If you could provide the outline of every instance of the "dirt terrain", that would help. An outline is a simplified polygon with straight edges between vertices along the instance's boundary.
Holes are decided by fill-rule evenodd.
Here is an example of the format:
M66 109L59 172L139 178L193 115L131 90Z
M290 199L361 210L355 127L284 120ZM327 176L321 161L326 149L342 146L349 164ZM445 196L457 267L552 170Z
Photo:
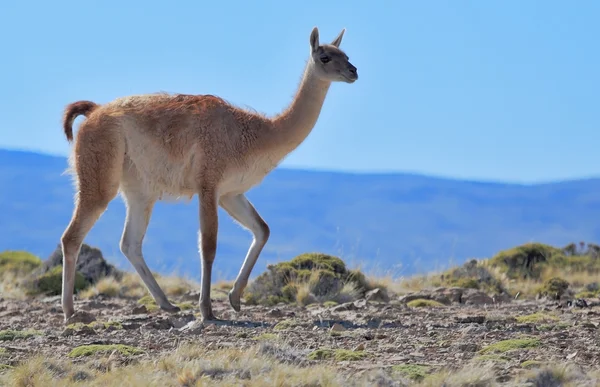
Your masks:
M564 385L540 383L539 367L556 364L577 368L574 385L591 386L600 384L590 373L600 369L600 307L568 305L565 301L506 300L501 303L474 305L461 304L406 306L407 297L392 296L388 303L363 300L340 305L301 307L281 304L274 307L243 305L241 314L233 312L224 298L226 292L216 289L213 302L216 316L228 321L206 324L198 322L197 293L192 291L176 300L190 308L174 314L151 310L132 299L98 296L76 302L79 323L65 327L59 297L41 297L22 300L0 299L0 306L0 378L0 383L11 384L13 368L35 355L76 364L109 357L118 368L167 356L186 343L198 346L208 353L222 349L244 350L253 348L277 362L309 370L316 364L332 367L350 385L364 375L377 371L378 377L359 385L411 385L421 383L429 385ZM76 349L97 345L123 344L142 351L121 352L114 346L103 352L78 353ZM466 381L453 383L432 377L443 372L462 372ZM229 376L243 385L251 376L242 374ZM221 380L224 376L216 373L207 380ZM192 385L179 381L179 385ZM468 378L478 379L469 383Z

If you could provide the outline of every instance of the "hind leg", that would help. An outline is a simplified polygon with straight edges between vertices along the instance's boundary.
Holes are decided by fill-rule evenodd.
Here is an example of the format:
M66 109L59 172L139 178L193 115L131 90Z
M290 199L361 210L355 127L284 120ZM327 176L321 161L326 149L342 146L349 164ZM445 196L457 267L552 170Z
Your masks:
M62 305L65 323L74 314L73 297L74 288L76 263L84 238L107 207L108 201L101 202L80 197L76 202L74 213L70 223L64 233L61 239L61 245L63 256L62 289Z
M143 281L145 285L160 308L168 312L178 312L180 308L171 304L155 279L145 261L142 252L142 243L148 226L155 200L149 198L145 195L129 190L124 190L123 194L127 207L127 212L125 225L121 240L120 247L122 252L127 258Z
M240 312L241 308L241 303L240 298L247 284L252 270L262 250L269 239L270 231L268 226L244 194L233 196L225 196L220 199L220 204L227 212L231 216L244 227L250 230L253 235L253 242L248 250L242 266L237 277L233 287L229 293L229 298L230 304L236 312Z
M70 222L61 239L61 245L63 256L62 291L62 305L65 322L74 314L73 298L76 264L82 243L87 234L106 209L110 201L117 195L122 168L124 152L124 145L115 135L115 131L110 128L100 128L86 123L85 122L80 131L75 146L74 154L77 188L74 211Z

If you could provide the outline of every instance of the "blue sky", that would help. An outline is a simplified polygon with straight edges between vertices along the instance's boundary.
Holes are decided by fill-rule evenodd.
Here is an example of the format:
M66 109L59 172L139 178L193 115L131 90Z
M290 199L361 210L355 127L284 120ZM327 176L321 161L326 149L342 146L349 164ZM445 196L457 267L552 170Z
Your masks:
M0 7L0 38L3 54L0 64L0 147L30 149L65 155L70 150L59 126L63 107L74 100L89 99L102 103L123 95L160 91L220 95L235 104L274 115L291 101L309 53L309 36L313 25L319 27L322 40L331 41L343 27L348 28L341 46L357 67L360 79L354 84L334 84L329 93L320 118L308 139L281 166L350 171L406 171L460 178L528 182L600 176L600 116L598 106L600 56L598 47L600 3L591 1L382 1L374 2L342 1L174 2L140 1L98 1L4 2Z

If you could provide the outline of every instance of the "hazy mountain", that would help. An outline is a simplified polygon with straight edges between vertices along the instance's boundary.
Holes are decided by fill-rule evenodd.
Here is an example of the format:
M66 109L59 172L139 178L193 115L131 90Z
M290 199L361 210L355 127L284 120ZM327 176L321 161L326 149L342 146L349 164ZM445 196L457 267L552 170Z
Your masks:
M487 257L502 249L533 240L561 246L573 241L597 241L600 237L600 178L529 186L463 181L406 174L355 174L278 169L247 195L272 228L271 237L252 275L258 274L270 263L309 251L321 251L339 255L351 263L358 263L380 272L390 270L396 275L430 270L473 257ZM46 258L56 246L72 212L74 191L69 176L62 174L66 166L66 158L19 151L0 150L0 249L26 249ZM169 272L176 269L196 279L200 279L200 263L197 245L198 219L197 198L187 203L160 203L156 206L144 244L145 255L151 269L161 272ZM251 240L251 235L236 224L221 210L219 241L215 271L217 277L231 278L237 274ZM86 238L86 243L99 247L110 260L122 267L132 269L118 248L124 220L124 204L118 196Z

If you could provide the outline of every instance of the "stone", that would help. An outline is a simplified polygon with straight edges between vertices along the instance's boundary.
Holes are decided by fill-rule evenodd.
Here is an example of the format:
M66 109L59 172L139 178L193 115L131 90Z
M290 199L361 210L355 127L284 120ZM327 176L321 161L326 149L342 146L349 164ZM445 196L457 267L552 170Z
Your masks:
M366 292L365 297L366 301L375 302L384 302L386 303L390 301L389 297L387 293L384 289L378 288Z
M464 289L461 299L462 303L466 305L475 305L492 304L494 303L491 297L485 293L476 289Z
M484 315L460 315L462 316L457 316L454 318L455 322L460 323L467 324L471 323L482 324L484 323L486 319Z
M94 284L103 277L108 276L112 276L118 279L121 278L123 273L114 266L105 260L102 253L99 249L85 244L82 244L76 265L76 271L80 273L89 283ZM43 263L40 274L42 274L52 269L56 266L62 266L63 260L62 251L60 243L55 250L45 262Z
M171 317L170 320L172 327L176 329L179 329L185 326L190 322L196 320L195 316L192 314L186 314L186 315L175 317Z
M78 310L80 311L77 311L68 319L66 323L67 325L77 323L89 324L90 323L96 321L96 318L90 313L82 310Z
M272 308L274 309L270 309L267 313L267 316L276 318L283 317L283 312L278 308Z
M162 318L154 320L153 320L143 325L142 326L142 327L160 330L165 330L169 329L173 327L173 325L170 319L166 318Z
M195 320L197 321L192 321L187 324L183 327L179 329L179 331L188 334L201 334L205 327L203 323L201 321Z
M356 305L352 302L348 302L348 303L341 304L334 307L332 309L333 312L348 311L357 310L357 309Z
M334 323L330 329L330 331L335 332L341 332L346 330L346 329L342 324L338 323Z
M141 306L136 306L132 309L131 313L132 315L145 314L148 312L146 306L144 305L139 305Z

